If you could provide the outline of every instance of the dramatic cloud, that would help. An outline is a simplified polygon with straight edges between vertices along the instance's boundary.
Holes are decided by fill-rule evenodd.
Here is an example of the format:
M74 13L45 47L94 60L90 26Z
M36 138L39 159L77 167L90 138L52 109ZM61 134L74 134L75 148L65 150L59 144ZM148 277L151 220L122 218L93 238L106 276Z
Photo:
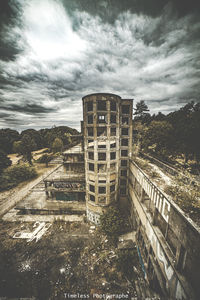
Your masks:
M50 127L54 125L67 125L80 129L79 125L82 115L81 98L88 93L101 92L109 92L118 94L123 97L134 98L136 102L142 99L146 101L151 111L167 113L178 108L191 100L199 101L200 81L200 30L199 7L192 0L189 4L183 0L181 6L177 0L172 3L163 0L135 1L127 0L123 1L75 0L71 1L41 0L14 0L3 6L0 37L0 127L11 127L20 129Z

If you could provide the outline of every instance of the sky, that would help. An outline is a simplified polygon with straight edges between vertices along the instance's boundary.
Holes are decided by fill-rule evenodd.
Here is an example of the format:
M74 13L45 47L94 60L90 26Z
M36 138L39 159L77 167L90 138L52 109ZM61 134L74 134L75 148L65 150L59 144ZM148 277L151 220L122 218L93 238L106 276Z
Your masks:
M90 93L103 92L113 93L125 98L134 99L134 105L143 99L149 108L151 113L156 113L160 111L165 114L180 108L190 101L200 102L200 1L190 0L175 0L171 1L163 0L0 0L0 128L12 128L20 131L30 128L37 129L63 125L69 126L79 130L82 117L82 97Z

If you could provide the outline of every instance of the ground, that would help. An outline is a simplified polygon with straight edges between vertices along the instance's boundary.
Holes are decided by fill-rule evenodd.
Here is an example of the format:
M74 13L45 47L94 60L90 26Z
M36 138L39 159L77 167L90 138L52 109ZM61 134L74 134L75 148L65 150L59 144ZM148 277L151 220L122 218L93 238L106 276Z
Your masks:
M0 297L6 297L10 298L25 297L42 300L51 299L70 299L68 294L80 293L78 294L88 295L88 299L94 299L93 294L116 294L123 293L127 295L129 299L138 295L138 280L143 281L136 249L131 250L134 254L134 259L129 264L135 271L134 280L131 282L122 272L117 269L117 263L118 251L116 247L112 246L106 238L95 227L83 222L76 222L72 223L60 221L53 222L51 226L38 241L34 240L28 242L27 239L12 238L18 232L32 232L34 223L6 222L1 220L0 229ZM137 298L138 300L143 298Z

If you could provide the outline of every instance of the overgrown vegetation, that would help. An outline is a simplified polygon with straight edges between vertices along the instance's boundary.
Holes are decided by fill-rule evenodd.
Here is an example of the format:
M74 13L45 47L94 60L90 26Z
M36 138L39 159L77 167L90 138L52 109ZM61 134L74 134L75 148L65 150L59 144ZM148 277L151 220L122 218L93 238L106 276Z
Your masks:
M20 183L24 181L29 180L36 177L37 175L37 173L34 167L32 167L26 164L19 164L21 165L17 165L11 166L5 169L2 173L0 177L1 184L0 187L0 191L5 190L12 188L16 186Z
M136 275L136 274L134 271L134 270L133 266L137 267L139 263L138 261L138 257L137 250L135 247L134 249L128 250L118 250L116 265L118 271L122 272L122 274L130 280L130 281L135 279Z

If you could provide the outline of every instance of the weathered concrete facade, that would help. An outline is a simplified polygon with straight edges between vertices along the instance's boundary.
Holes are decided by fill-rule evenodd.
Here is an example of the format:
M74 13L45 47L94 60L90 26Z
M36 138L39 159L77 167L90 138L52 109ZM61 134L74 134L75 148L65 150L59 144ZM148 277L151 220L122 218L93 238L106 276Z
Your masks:
M132 217L137 234L138 251L143 261L143 267L146 278L152 286L156 287L162 291L167 299L199 299L200 291L199 283L200 267L200 236L199 231L195 224L189 219L184 214L177 205L170 200L155 186L144 172L130 159L129 180L129 198L132 209Z
M122 199L126 197L127 189L128 163L129 162L128 158L131 157L132 131L132 99L122 99L118 95L102 93L93 94L83 97L83 130L84 142L85 164L86 188L86 196L87 216L89 220L97 224L99 223L99 217L106 208L120 198Z

